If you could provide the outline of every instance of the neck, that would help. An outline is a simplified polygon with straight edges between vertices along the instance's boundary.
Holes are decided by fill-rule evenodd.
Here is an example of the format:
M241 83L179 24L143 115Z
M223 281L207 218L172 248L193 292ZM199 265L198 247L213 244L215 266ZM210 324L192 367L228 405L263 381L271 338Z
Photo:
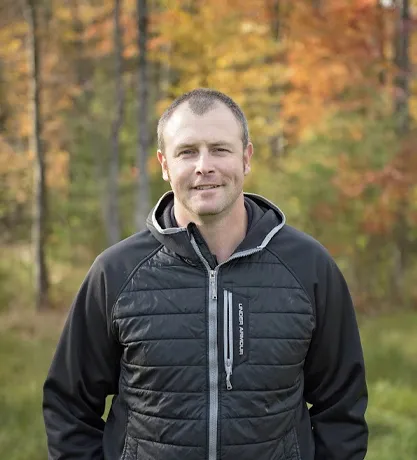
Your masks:
M174 211L177 222L181 226L187 226L190 221L194 222L205 240L211 252L216 255L218 262L221 263L228 259L246 236L248 222L248 218L244 203L243 193L234 204L232 208L226 211L223 215L209 216L205 217L197 216L184 216L177 212L174 204Z

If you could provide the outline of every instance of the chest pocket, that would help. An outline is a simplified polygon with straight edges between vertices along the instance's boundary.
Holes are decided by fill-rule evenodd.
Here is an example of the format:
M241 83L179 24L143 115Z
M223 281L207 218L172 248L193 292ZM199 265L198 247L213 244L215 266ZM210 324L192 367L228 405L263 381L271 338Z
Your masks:
M314 322L309 302L303 290L299 289L271 288L262 288L251 297L233 288L223 290L222 302L223 306L222 324L223 328L223 356L226 385L230 389L242 364L253 374L256 380L269 376L274 381L278 381L289 386L295 382L303 365L311 340Z

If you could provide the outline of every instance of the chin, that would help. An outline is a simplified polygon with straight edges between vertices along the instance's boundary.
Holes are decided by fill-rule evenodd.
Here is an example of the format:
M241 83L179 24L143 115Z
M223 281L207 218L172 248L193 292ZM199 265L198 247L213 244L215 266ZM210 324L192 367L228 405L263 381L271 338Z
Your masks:
M201 217L205 217L214 216L220 214L222 210L218 208L206 208L202 209L197 209L193 212L197 215Z
M196 215L200 217L205 217L214 216L220 214L223 210L222 206L217 205L213 205L211 206L192 207L192 212Z

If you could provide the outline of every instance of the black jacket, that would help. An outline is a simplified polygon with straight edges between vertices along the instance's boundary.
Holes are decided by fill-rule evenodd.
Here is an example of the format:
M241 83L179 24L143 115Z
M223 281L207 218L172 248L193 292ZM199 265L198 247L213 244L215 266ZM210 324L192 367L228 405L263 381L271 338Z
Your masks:
M247 194L245 200L250 222L246 237L229 261L218 265L194 224L184 228L170 226L171 192L162 197L148 218L148 229L109 248L96 259L74 301L44 386L44 416L48 439L49 459L58 460L285 460L359 460L365 457L368 434L364 415L367 403L363 356L352 302L344 278L325 249L312 238L288 226L281 211L262 197ZM107 394L115 395L106 423L102 418Z

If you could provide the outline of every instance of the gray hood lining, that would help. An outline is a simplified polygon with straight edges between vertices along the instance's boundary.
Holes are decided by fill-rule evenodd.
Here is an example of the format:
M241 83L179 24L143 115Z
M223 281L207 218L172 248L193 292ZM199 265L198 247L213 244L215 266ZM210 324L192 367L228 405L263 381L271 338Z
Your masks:
M267 246L267 245L274 235L280 231L282 227L286 224L286 219L285 215L282 210L270 201L262 196L257 194L251 193L244 193L244 196L254 199L256 201L260 201L264 204L269 208L275 211L281 218L282 222L271 230L265 237L261 244L257 246L260 249L262 249ZM156 217L157 212L163 200L170 195L174 195L172 191L168 191L161 197L155 206L152 215L152 223L157 232L163 235L170 235L182 233L187 231L187 227L175 227L164 229L161 227Z

